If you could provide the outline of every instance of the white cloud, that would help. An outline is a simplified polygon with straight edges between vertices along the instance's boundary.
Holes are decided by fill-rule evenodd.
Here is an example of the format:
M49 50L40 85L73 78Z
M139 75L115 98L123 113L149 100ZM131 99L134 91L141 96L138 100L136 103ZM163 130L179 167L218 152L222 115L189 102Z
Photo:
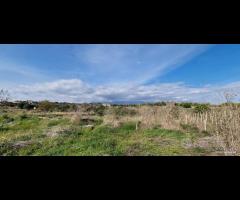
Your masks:
M114 102L119 101L134 102L165 101L185 101L204 102L219 103L224 101L223 92L230 89L236 93L240 93L240 82L236 82L221 86L216 86L194 87L188 86L183 83L167 83L148 85L133 85L129 84L121 85L103 85L95 87L89 85L77 79L71 79L69 80L60 80L52 82L42 83L31 85L24 85L13 88L8 88L11 94L12 98L16 100L19 99L45 100L56 101L79 102L79 103L86 102Z
M158 76L160 76L172 69L181 65L207 49L209 45L135 45L81 45L81 52L77 47L74 55L80 59L82 65L77 69L74 67L62 74L62 76L58 76L59 71L53 72L43 71L37 67L14 63L14 61L6 58L0 60L0 76L5 80L1 80L1 87L8 85L14 99L29 99L40 100L47 99L55 101L87 102L98 101L153 101L161 99L174 99L176 95L181 98L185 98L183 94L192 91L191 96L197 96L199 88L189 88L183 84L179 83L151 85L146 86L144 83ZM82 79L57 80L63 78L76 77ZM67 76L66 74L72 74L72 76ZM18 86L19 83L26 84ZM53 82L44 82L50 80ZM92 83L89 85L85 82ZM87 64L84 67L83 63ZM86 82L81 81L86 79Z
M197 45L179 44L170 44L166 45L162 44L158 45L150 44L141 45L137 44L130 44L126 45L122 44L117 45L110 44L106 45L88 45L81 49L75 48L75 54L77 58L85 63L87 67L85 70L90 74L89 79L92 82L97 81L103 83L125 83L127 82L132 84L136 83L139 84L161 75L185 63L201 53L207 49L212 45L195 44Z
M60 80L52 82L48 82L39 84L29 85L22 85L12 90L16 97L14 98L25 99L42 100L61 101L65 101L76 102L76 100L80 100L81 102L88 101L89 101L89 94L93 93L93 92L92 88L87 85L88 84L82 82L81 80L75 79L71 79L69 80Z

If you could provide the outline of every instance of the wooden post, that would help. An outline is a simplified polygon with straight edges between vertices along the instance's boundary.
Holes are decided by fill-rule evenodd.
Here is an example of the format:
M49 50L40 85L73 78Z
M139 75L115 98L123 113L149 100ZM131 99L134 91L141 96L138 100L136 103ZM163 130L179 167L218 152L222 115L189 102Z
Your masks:
M137 131L141 122L139 121L137 121L136 124L136 129Z

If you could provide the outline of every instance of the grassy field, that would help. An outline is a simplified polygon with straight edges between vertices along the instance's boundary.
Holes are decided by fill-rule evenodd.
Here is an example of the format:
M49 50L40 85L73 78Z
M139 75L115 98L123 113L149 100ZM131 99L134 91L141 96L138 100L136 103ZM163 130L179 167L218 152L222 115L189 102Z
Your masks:
M224 155L223 150L216 145L212 137L208 132L199 130L190 126L183 126L180 130L167 128L157 123L150 126L144 126L144 118L140 124L139 117L141 112L136 108L132 109L112 108L104 109L104 113L99 112L99 109L94 112L89 111L67 112L44 112L36 110L26 111L28 110L13 108L4 108L0 115L0 155L6 156L11 155L18 155L23 156L27 155L40 156L100 156L153 156L192 155L196 156L205 155Z

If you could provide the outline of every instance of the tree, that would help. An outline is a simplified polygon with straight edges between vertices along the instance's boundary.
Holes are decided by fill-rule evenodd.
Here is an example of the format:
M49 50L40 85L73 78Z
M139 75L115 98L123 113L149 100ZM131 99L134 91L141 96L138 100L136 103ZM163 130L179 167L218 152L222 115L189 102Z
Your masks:
M0 92L0 103L6 102L10 99L10 95L8 91L9 90L5 90L1 89Z
M233 100L237 95L236 93L231 90L228 90L224 92L224 96L227 102L227 103L231 103Z

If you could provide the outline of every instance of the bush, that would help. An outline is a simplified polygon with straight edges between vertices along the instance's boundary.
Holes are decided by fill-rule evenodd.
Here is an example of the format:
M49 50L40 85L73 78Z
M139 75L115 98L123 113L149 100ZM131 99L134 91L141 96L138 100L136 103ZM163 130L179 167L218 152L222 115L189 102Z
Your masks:
M77 111L77 107L76 104L65 103L61 103L57 104L56 102L55 109L57 111L65 112L70 111Z
M27 102L23 102L25 101L19 103L18 102L17 107L21 109L25 109L29 110L34 109L35 106L34 105Z
M183 103L177 104L177 106L180 106L184 108L192 108L192 106L193 104L189 102L185 102Z
M15 103L6 101L5 102L1 102L0 105L0 106L7 107L15 107Z
M180 125L182 129L187 131L196 133L197 132L198 134L199 130L196 126L188 124L180 124Z
M19 116L21 121L22 120L29 118L28 117L26 113L25 113L24 113Z
M137 112L135 110L124 107L116 107L114 110L114 114L117 116L124 116L128 115L133 116L137 114Z
M76 104L71 104L70 106L70 110L73 111L77 111L78 107Z
M94 110L95 113L100 116L103 116L105 111L105 107L102 105L98 105L100 106L96 106L96 108Z
M174 107L171 108L170 113L175 119L178 119L180 114L179 107L174 106Z
M8 131L9 129L10 128L6 127L2 124L0 124L0 132Z
M53 110L57 107L56 106L53 102L45 101L43 101L38 104L38 108L39 110L48 112L51 111L55 111Z
M106 107L100 104L90 105L92 104L88 105L85 107L85 108L87 112L94 112L96 115L103 116L105 112L106 108Z
M158 102L153 105L162 106L166 106L167 105L166 102Z
M227 102L229 103L225 103L218 105L221 107L230 107L234 109L236 109L240 108L240 103L235 103Z
M2 116L2 117L4 120L9 118L10 117L6 114L5 114L3 115Z
M9 123L13 121L15 120L11 117L10 117L6 114L5 113L2 117L4 123Z
M68 104L61 104L57 107L57 111L58 110L62 112L65 112L69 110L70 109L70 105Z
M195 106L194 111L194 112L198 113L202 113L206 112L210 110L210 108L208 104L199 104Z

